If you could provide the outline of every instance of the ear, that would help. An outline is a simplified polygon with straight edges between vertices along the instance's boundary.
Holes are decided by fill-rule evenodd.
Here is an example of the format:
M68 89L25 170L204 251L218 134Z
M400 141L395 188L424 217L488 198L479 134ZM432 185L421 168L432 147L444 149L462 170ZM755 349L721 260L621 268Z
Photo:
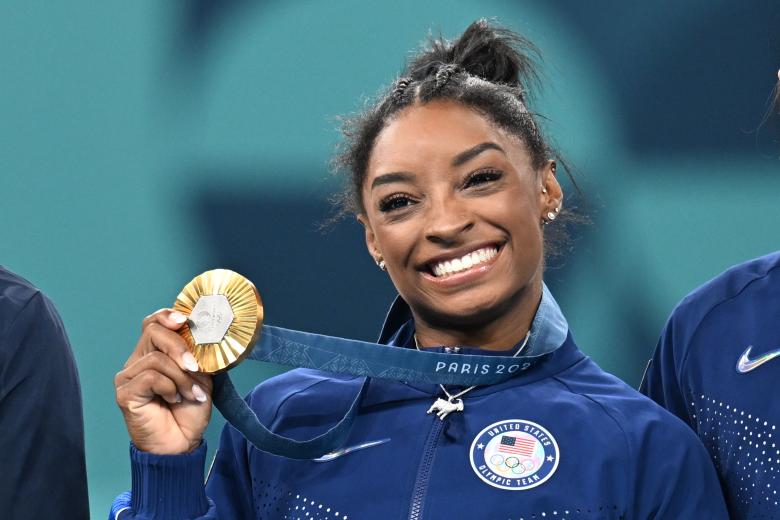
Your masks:
M556 177L556 161L550 160L542 169L540 177L541 183L540 189L541 195L541 203L540 207L541 213L541 219L544 221L549 220L547 217L548 213L553 212L556 216L562 207L563 199L563 194L562 189Z
M374 232L368 219L365 214L361 213L356 216L358 221L364 228L366 245L368 252L377 264L382 258L381 250L379 249Z

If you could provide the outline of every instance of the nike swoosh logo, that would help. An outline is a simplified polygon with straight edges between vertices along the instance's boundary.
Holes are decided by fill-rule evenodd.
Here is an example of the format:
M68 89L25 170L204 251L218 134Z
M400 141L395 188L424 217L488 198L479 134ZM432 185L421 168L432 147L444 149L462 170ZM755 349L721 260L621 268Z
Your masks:
M380 445L389 442L390 438L380 439L381 440L372 441L344 448L328 453L321 457L312 460L315 462L327 462L352 452Z
M736 366L737 372L744 374L749 372L769 361L780 356L780 349L776 349L751 360L749 356L753 346L749 346L744 352L739 359Z

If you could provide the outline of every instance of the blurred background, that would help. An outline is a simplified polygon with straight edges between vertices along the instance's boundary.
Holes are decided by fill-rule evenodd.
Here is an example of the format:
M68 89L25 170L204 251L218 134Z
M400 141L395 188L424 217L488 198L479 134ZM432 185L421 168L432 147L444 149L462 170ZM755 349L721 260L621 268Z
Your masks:
M56 302L68 329L82 379L92 514L98 519L106 515L113 497L130 486L127 434L114 400L113 379L134 346L143 316L171 304L181 287L200 271L217 267L233 268L253 279L265 299L268 324L373 340L395 291L366 253L360 228L350 220L321 231L332 212L328 199L340 186L328 173L327 163L338 137L336 116L354 111L398 74L409 51L418 47L429 32L454 37L477 17L493 17L528 36L543 51L545 80L533 107L546 118L547 129L573 166L586 198L576 202L593 223L575 231L575 249L548 269L547 280L562 306L580 346L603 366L636 387L667 315L684 294L731 265L779 249L780 207L780 124L776 115L761 125L780 63L780 5L776 0L636 3L598 1L364 2L210 0L65 3L19 0L0 3L0 263L33 281ZM238 368L234 381L244 390L281 369L253 363ZM222 421L217 412L207 435L213 449Z

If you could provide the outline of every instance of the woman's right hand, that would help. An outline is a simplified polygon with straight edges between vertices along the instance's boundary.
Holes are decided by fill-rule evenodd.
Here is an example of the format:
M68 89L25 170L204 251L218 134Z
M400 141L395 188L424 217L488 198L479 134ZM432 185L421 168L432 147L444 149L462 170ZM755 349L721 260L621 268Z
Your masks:
M185 324L187 317L170 309L162 309L144 319L141 337L123 369L115 377L116 400L123 414L131 440L139 450L159 454L177 454L189 452L201 443L203 433L210 419L212 406L210 395L212 390L212 376L199 373L196 360L188 350L185 341L176 331Z

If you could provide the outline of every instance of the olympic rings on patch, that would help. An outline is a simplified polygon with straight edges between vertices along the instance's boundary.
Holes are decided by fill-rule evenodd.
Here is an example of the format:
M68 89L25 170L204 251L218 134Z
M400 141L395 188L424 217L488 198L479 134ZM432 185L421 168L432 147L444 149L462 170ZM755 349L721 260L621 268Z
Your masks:
M490 463L494 465L495 466L499 466L503 464L504 462L504 458L502 455L498 454L494 454L490 459Z

